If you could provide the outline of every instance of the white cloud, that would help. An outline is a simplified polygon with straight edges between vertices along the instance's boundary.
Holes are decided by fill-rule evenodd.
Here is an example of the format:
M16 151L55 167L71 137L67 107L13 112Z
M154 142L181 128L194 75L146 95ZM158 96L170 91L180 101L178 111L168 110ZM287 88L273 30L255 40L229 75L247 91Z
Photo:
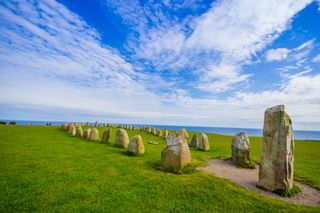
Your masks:
M316 56L315 56L312 61L313 62L320 62L320 54Z
M276 49L271 49L267 51L266 56L267 61L281 61L287 58L287 57L290 52L291 51L285 48L278 48Z
M280 1L275 0L251 1L219 0L214 2L209 10L199 17L187 17L182 21L177 21L177 18L164 13L161 4L154 5L135 3L124 5L124 1L117 1L114 5L121 9L116 9L126 22L136 26L139 36L131 38L128 46L136 51L138 58L143 58L161 72L161 70L170 70L176 72L187 69L204 81L199 81L197 88L214 93L231 89L236 85L248 80L249 75L243 75L241 67L244 65L250 63L251 58L274 41L284 31L289 28L294 15L305 7L311 0L296 1L290 0ZM230 73L230 69L222 70L231 66L236 68L232 69L232 75L228 74L228 78L223 78L219 77L221 71ZM271 54L270 57L280 57L284 58L288 53L282 49L281 52ZM207 77L217 74L219 75L213 78L210 86ZM213 66L221 68L212 70ZM137 11L133 15L132 10ZM145 11L153 11L153 13L149 13Z

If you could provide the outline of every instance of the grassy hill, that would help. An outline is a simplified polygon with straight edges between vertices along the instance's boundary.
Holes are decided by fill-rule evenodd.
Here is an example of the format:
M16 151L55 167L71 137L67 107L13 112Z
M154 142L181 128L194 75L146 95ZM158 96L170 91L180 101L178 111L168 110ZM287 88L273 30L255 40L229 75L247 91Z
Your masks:
M159 163L161 151L165 146L165 141L148 133L137 131L127 131L130 137L136 134L141 134L145 144L146 154L142 156L128 156L126 151L113 146L116 129L112 129L111 145L101 144L70 136L58 127L20 126L0 126L0 212L29 212L40 211L57 212L76 211L95 212L99 211L112 212L242 212L290 212L295 211L312 212L320 212L320 207L311 207L299 206L268 198L248 190L231 182L203 172L179 175L161 172L154 167ZM320 141L295 141L295 178L319 189L320 185ZM206 165L205 159L214 158L229 158L231 154L231 137L213 134L208 134L211 148L210 152L201 152L192 148L193 165ZM259 161L261 138L254 137L250 138L252 148L252 157L254 161ZM151 140L159 142L159 145L151 145L146 143ZM101 136L103 128L99 128ZM189 132L189 141L192 136Z

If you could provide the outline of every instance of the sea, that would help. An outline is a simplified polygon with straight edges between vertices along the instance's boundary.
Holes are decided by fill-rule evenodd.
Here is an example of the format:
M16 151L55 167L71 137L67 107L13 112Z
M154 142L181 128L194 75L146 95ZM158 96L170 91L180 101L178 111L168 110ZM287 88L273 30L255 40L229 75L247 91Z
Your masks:
M188 131L197 132L213 133L232 136L240 132L245 132L250 136L256 136L261 137L262 135L262 129L246 128L241 128L219 127L211 127L189 126L184 126L164 125L148 125L156 128L163 129L178 130L184 128ZM294 130L294 139L301 140L320 140L320 131L297 130ZM17 123L17 125L40 125L46 125L50 123L52 124L50 125L56 126L60 125L66 122L56 121L33 121L19 120L15 120ZM133 125L137 127L143 126L148 124L126 124L129 125ZM3 121L10 122L10 120L9 120L5 120ZM93 124L95 123L90 123Z

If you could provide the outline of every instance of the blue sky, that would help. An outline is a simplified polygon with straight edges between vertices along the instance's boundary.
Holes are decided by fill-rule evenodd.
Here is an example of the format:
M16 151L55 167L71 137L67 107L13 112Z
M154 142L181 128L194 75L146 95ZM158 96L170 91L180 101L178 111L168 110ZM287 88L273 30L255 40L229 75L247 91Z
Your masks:
M262 128L265 108L284 103L296 129L320 130L320 2L308 0L263 0L259 1L235 0L206 1L188 0L170 1L103 0L81 1L72 0L14 1L0 1L0 118L7 119L83 121L83 120L107 122L209 126L244 127Z

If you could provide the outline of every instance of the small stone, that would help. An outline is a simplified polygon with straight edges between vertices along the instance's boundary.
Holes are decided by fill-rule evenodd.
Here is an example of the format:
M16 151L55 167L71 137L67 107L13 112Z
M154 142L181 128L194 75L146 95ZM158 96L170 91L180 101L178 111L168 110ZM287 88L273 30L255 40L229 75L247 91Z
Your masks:
M206 134L204 133L200 133L200 138L199 145L198 149L203 151L207 151L210 150L210 147L208 138Z
M132 137L129 143L128 148L129 153L131 153L135 155L141 155L145 153L145 150L144 145L142 139L140 135L136 135Z
M250 167L251 163L250 154L250 144L249 139L246 133L244 132L240 132L240 133L234 136L232 140L232 161L235 166L240 167L246 168Z
M118 129L116 133L115 141L115 145L119 147L127 149L128 147L129 142L129 138L127 132L123 129Z
M99 133L98 129L94 128L92 129L91 129L89 137L89 141L90 140L94 141L99 140Z
M158 143L153 141L149 141L148 144L154 145L158 145Z

